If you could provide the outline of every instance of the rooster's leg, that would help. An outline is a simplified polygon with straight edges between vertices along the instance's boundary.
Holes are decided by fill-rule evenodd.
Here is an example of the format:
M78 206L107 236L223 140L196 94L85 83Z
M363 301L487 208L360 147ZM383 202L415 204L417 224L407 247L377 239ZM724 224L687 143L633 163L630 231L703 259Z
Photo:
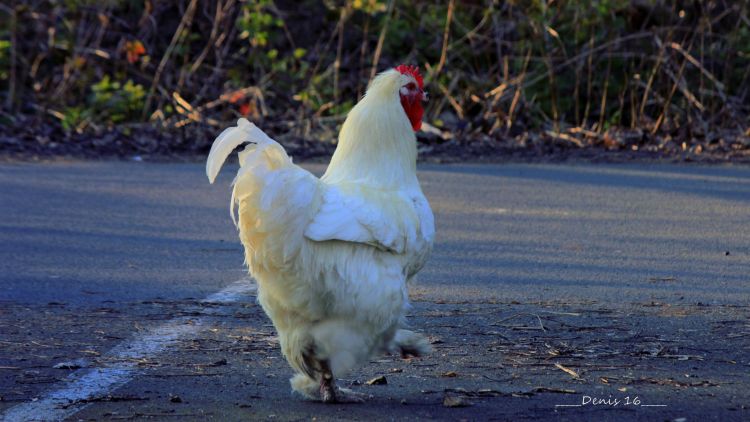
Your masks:
M321 400L325 403L331 403L336 402L335 382L331 371L327 361L320 361L321 372L320 385L320 390Z
M341 388L336 386L334 378L327 361L320 362L321 371L320 388L320 393L321 401L325 403L360 403L364 402L368 395L355 392L349 389Z

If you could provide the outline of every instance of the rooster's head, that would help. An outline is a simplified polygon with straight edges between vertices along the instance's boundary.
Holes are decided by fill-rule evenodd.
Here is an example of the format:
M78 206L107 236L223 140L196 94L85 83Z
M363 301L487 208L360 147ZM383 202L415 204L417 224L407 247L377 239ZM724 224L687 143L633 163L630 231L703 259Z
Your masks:
M423 78L417 66L400 65L395 68L383 72L373 79L369 86L363 101L370 104L377 103L381 105L381 101L397 103L400 99L400 103L413 131L418 131L421 127L421 121L424 111L422 103L427 99L427 94L423 89Z
M423 78L417 66L410 66L402 64L395 68L401 75L401 82L399 90L400 101L409 120L414 131L418 131L421 126L421 122L424 110L422 104L422 102L427 100L427 94L423 89Z

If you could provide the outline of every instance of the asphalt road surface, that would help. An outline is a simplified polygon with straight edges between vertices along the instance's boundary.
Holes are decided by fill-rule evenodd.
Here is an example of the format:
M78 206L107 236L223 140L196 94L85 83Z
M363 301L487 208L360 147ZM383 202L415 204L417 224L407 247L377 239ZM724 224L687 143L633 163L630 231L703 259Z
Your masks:
M111 162L0 165L0 420L311 420L347 419L532 420L750 420L750 168L659 165L462 165L422 166L419 178L436 214L437 236L436 250L412 292L413 309L408 319L413 328L430 336L435 351L426 358L404 360L394 356L381 356L338 383L373 396L360 405L321 405L292 396L288 382L291 371L281 357L273 328L254 300L254 287L245 274L241 247L229 216L230 182L237 167L226 168L215 185L208 185L202 164L158 164ZM366 383L382 375L387 383Z

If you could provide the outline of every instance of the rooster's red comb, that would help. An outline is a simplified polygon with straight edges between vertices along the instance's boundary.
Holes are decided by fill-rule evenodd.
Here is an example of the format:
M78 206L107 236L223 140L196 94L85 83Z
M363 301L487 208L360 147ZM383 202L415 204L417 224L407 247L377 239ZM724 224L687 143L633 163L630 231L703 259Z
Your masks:
M399 71L402 74L406 74L410 75L414 77L418 84L420 89L424 88L423 87L423 78L419 70L419 66L413 66L403 64L396 67L395 70Z

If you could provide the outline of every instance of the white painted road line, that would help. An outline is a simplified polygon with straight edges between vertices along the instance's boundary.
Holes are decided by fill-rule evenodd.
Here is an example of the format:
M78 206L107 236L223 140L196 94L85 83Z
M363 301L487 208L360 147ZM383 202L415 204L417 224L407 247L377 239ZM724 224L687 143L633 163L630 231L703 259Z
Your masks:
M165 351L179 340L197 333L202 330L207 317L179 317L152 329L137 337L133 341L119 345L104 355L103 360L112 362L100 367L77 370L70 375L55 388L42 395L38 400L21 404L9 409L0 418L4 422L51 421L61 421L90 405L88 400L105 395L125 384L145 369L138 367L135 360L152 357ZM255 293L257 288L253 280L244 279L233 283L222 290L205 298L202 302L223 303L230 303L238 301L244 296Z

